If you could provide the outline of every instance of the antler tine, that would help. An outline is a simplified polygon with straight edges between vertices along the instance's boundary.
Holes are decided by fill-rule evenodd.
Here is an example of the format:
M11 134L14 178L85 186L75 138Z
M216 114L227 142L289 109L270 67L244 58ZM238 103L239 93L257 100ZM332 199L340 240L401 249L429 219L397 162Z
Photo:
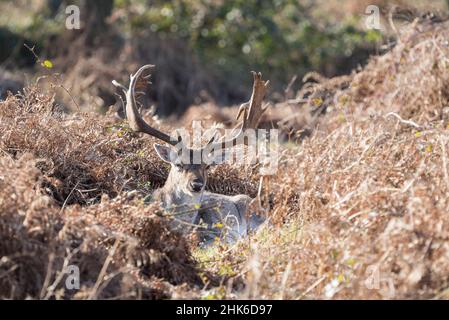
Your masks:
M253 75L254 80L253 85L253 90L251 98L249 104L249 110L247 113L247 117L244 121L243 128L245 129L249 128L256 129L260 121L263 114L268 107L267 105L264 109L262 106L262 103L266 93L270 81L262 81L262 75L259 71L258 73L251 71Z
M208 148L216 150L219 149L224 149L233 146L240 138L244 134L244 130L249 129L256 129L264 112L267 110L268 106L262 108L262 103L268 89L269 81L262 80L262 73L251 71L254 80L253 85L253 89L250 101L245 103L240 106L237 118L243 115L243 120L238 133L231 139L218 142L214 142L214 139L210 141L207 145Z
M148 134L161 140L174 146L176 146L182 140L178 138L178 141L173 141L170 136L152 127L145 122L138 112L136 104L135 95L135 87L138 80L144 71L154 67L154 65L143 65L134 75L130 74L130 78L129 89L114 80L112 81L113 85L120 88L124 91L126 98L126 113L129 124L132 130Z

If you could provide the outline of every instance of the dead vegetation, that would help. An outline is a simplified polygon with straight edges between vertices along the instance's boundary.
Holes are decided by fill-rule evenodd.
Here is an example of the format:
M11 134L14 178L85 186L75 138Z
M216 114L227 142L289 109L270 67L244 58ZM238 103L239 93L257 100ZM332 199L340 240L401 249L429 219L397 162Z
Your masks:
M387 299L448 298L449 249L448 242L449 221L446 214L449 207L448 136L449 50L447 24L413 26L401 36L398 44L390 53L372 60L364 69L352 76L348 89L336 90L326 115L320 118L312 137L303 140L299 147L285 150L278 176L271 182L270 189L277 190L273 209L270 213L273 222L281 224L283 228L271 227L255 239L250 246L243 245L222 256L222 262L240 266L240 272L247 278L248 288L240 297L261 298L338 298Z
M63 207L58 206L52 198L42 194L39 184L43 174L36 167L36 160L28 153L16 160L6 157L2 158L0 164L2 174L0 181L2 196L0 203L0 253L2 257L0 264L0 297L10 299L39 298L43 299L66 298L159 298L170 297L173 292L183 290L182 286L173 291L172 285L189 284L195 288L203 282L190 254L186 240L177 233L169 230L167 222L155 214L156 208L120 197L111 200L104 198L100 204L82 208L78 205ZM81 290L67 290L65 284L67 275L66 270L70 264L79 267L81 280Z
M67 115L57 110L51 93L43 93L39 87L24 89L23 95L9 97L0 106L1 192L1 237L2 271L0 281L4 281L1 296L7 298L84 298L88 297L155 298L169 297L181 290L183 297L212 281L206 272L198 270L190 254L190 248L185 239L168 228L168 221L157 215L161 209L143 204L143 197L164 182L168 170L152 149L152 139L138 138L124 123L116 123L115 117L82 113ZM251 183L233 173L235 169L221 172L217 170L211 186L213 190L230 193L249 190ZM86 287L72 294L63 290L64 263L82 266L80 271ZM227 187L229 179L236 188ZM222 181L221 186L213 183L218 180ZM59 279L58 286L51 285Z
M7 298L163 298L334 298L384 299L397 298L448 298L449 275L449 173L448 154L449 106L449 35L447 23L413 25L400 34L398 43L388 54L373 58L365 68L339 80L318 79L306 95L304 89L293 99L275 108L292 108L298 112L312 108L320 111L309 137L296 144L282 144L278 175L264 178L264 194L271 198L270 224L253 237L234 246L220 245L208 250L194 248L191 241L169 230L166 221L157 215L159 208L142 204L142 196L164 183L167 171L152 149L153 139L140 137L111 115L79 113L66 115L57 110L51 94L36 87L28 89L20 96L11 96L0 104L0 254L0 296ZM245 193L256 196L259 178L255 170L230 165L214 169L209 190L228 194ZM64 289L61 271L67 259L81 268L83 289L72 293Z

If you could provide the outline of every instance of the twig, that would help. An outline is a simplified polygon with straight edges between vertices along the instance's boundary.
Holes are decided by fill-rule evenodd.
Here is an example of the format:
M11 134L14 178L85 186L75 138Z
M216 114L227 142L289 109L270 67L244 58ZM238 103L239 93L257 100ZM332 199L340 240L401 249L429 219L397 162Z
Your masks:
M31 53L32 53L35 58L37 63L41 62L41 61L39 57L35 52L35 48L34 44L33 47L28 46L25 42L24 45Z
M60 83L56 85L51 84L53 85L53 86L62 88L69 96L72 100L73 102L76 106L78 110L79 111L80 111L80 107L73 97L69 91L62 83L62 81L59 81ZM32 53L36 60L36 63L42 63L42 61L39 56L35 53L35 46L31 47L24 43L24 46ZM45 75L45 76L38 77L36 81L37 83L42 79L49 77ZM59 76L59 74L55 74L53 75L56 79L56 76Z
M48 300L53 294L57 286L63 278L65 274L65 270L66 270L68 266L70 261L75 254L79 252L79 248L77 248L70 252L64 260L62 268L52 285L47 288L46 287L47 293L43 299Z
M422 127L422 126L410 120L405 120L396 113L392 112L391 112L387 114L386 113L385 117L392 116L396 117L401 123L412 126L418 129L421 129Z
M46 291L48 291L49 285L51 278L53 264L55 256L53 252L52 251L49 255L47 267L47 270L43 285L41 291L40 295L40 299L44 298L46 295Z
M294 75L288 84L285 90L284 89L284 93L286 100L288 97L290 92L293 85L296 81L297 79L297 75Z
M398 40L398 42L402 42L400 36L400 34L397 29L394 23L393 18L393 12L396 8L398 6L394 6L389 10L388 15L388 21L390 25L390 26L396 35Z
M91 293L88 298L88 300L92 300L96 298L99 292L99 288L105 276L107 270L117 249L120 242L117 238L105 261L100 272L96 282L93 288Z
M311 291L321 283L326 277L327 276L323 276L315 282L300 295L299 299L302 299L304 297Z
M69 96L77 108L79 112L81 110L79 105L74 98L67 88L62 84L61 84L57 85L57 86L63 89Z
M447 157L446 152L445 141L443 141L443 139L440 135L440 142L442 150L443 168L444 175L447 186L448 190L449 188L449 176L447 168Z
M284 294L286 287L287 281L291 271L292 264L292 260L289 260L288 264L283 274L281 284L281 291L280 300L283 300L284 298Z
M69 194L65 200L62 207L61 206L60 215L64 210L66 205L73 192L77 187L79 183L79 182L78 180L74 187Z
M18 265L16 264L12 266L12 267L0 274L0 279L4 277L8 274L14 271L18 268Z
M156 212L157 215L162 217L179 216L194 212L200 210L204 210L218 208L222 205L221 204L217 202L208 206L201 206L198 208L191 208L183 210L179 212L173 212L163 213L159 211ZM164 211L176 210L175 209L180 207L170 207L172 208L168 208ZM185 206L189 206L187 205L182 205Z

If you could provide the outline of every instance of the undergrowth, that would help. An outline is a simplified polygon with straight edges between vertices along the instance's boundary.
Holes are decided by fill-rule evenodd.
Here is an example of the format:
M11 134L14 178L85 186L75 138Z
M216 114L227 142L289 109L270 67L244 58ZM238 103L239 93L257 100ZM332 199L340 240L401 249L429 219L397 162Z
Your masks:
M319 110L319 117L311 117L309 134L282 146L278 174L264 179L262 196L271 200L266 213L269 222L256 233L232 246L218 243L209 248L197 248L192 240L172 231L165 219L156 214L161 208L143 204L142 198L164 182L168 169L157 157L152 147L153 139L130 132L125 124L110 113L103 115L88 113L63 114L55 106L52 93L35 86L0 103L0 297L5 298L199 298L203 299L246 298L301 299L307 298L358 299L448 298L449 238L449 176L448 172L449 94L449 52L447 23L414 24L400 34L398 44L383 56L373 57L365 68L344 77L320 80L297 93L297 98L273 106L274 112L289 108L299 113L305 113L302 99L308 100L304 107ZM228 194L245 193L256 196L260 177L255 169L227 165L212 171L210 190ZM72 263L80 266L82 289L74 292L64 290L64 266ZM155 125L169 129L170 125L148 118Z

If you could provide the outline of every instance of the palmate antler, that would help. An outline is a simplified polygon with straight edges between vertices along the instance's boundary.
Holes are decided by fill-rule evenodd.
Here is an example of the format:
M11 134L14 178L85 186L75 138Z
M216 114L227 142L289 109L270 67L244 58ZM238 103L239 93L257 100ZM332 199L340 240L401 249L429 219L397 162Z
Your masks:
M213 140L208 143L207 147L211 150L216 150L228 148L233 146L237 143L242 143L244 142L242 138L246 129L256 129L264 112L268 109L268 105L264 108L262 104L268 88L269 82L262 80L262 74L252 71L253 77L254 78L252 94L249 102L245 103L240 106L237 118L238 120L243 114L243 120L240 128L237 134L233 138L217 142Z
M115 86L120 88L124 91L126 98L126 115L130 126L132 130L148 134L161 140L174 146L178 144L181 141L172 140L170 136L152 127L145 122L138 112L136 104L135 95L135 87L138 80L144 71L154 67L154 65L143 65L134 75L130 74L130 78L129 89L114 80L112 82ZM149 76L144 77L148 78Z
M237 118L243 115L243 120L240 128L237 134L231 139L215 142L214 136L203 149L214 150L224 149L236 145L236 142L241 143L242 138L246 129L256 129L261 117L268 107L263 108L262 103L268 88L269 81L264 81L260 72L258 73L252 71L254 81L253 86L253 90L250 101L241 105ZM143 65L134 75L130 74L130 81L128 89L113 79L112 83L124 91L126 98L126 113L129 124L132 130L148 134L161 140L171 145L176 146L183 142L179 135L177 140L172 138L168 135L152 127L145 122L138 112L135 97L135 87L138 80L145 71L154 67L153 65ZM149 76L145 76L147 79Z

